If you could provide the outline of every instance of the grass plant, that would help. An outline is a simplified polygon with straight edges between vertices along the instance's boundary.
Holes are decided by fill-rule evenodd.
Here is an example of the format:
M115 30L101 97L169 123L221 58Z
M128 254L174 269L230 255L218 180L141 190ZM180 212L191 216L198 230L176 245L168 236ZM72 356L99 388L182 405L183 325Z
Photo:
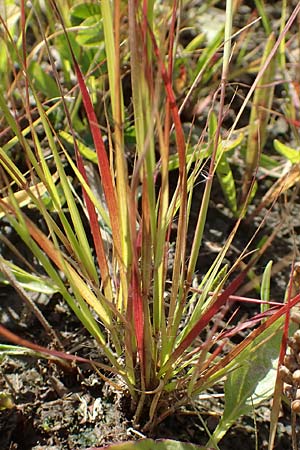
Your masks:
M239 60L232 45L232 20L236 5L227 0L224 27L202 50L199 36L185 51L202 51L190 75L193 88L188 95L195 94L201 85L210 104L206 122L196 144L185 134L177 101L174 74L185 60L185 54L178 63L180 23L184 2L123 2L119 0L83 3L48 1L44 3L33 1L30 8L21 0L19 8L9 0L1 14L2 45L1 53L6 62L0 68L1 146L0 150L1 194L0 203L1 219L11 227L32 253L33 264L21 268L0 256L0 268L4 277L17 288L30 290L33 284L60 294L99 346L99 361L90 361L106 380L113 374L113 386L130 398L133 420L146 433L175 411L225 378L225 414L207 444L214 447L241 414L250 414L254 406L272 396L283 329L285 338L288 330L284 317L299 300L299 293L284 304L274 304L246 322L220 331L216 317L225 313L228 305L242 299L233 296L272 239L250 257L248 245L230 268L224 259L248 207L270 116L274 70L270 62L292 23L290 18L278 41L271 36L249 96L256 88L250 119L245 167L246 178L240 206L230 158L245 140L243 132L233 137L235 123L228 139L223 132L227 87L232 75L230 69L232 55ZM201 263L200 254L213 183L216 175L237 222L208 271L202 275L197 289L193 284ZM57 350L46 349L17 337L0 325L0 333L14 343L50 357L82 362L86 359L64 353L58 338L54 338ZM261 303L269 306L270 267L264 275ZM256 325L241 343L225 348L233 335ZM194 233L189 244L192 207L198 211ZM203 182L203 193L197 206L193 200L196 191ZM263 20L266 31L271 25L265 14ZM130 87L126 87L128 65L130 69ZM178 175L176 183L172 182L172 170ZM260 136L254 135L258 123ZM51 325L42 321L48 332ZM215 79L221 65L220 79ZM257 2L261 11L264 3Z

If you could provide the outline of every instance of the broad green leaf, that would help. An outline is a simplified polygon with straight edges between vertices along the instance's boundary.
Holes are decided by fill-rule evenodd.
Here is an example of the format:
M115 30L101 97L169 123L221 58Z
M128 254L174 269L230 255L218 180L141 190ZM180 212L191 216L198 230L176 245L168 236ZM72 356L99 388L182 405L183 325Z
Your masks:
M73 26L75 26L79 25L86 19L93 16L102 14L101 13L101 8L99 3L97 3L86 2L80 4L73 7L71 11L71 22Z
M84 47L95 47L100 48L98 47L104 48L104 37L102 24L102 20L100 15L96 15L88 18L83 21L80 28L76 36L76 39L78 44Z
M6 260L5 264L8 265L13 275L16 279L19 284L26 290L34 292L38 292L49 295L59 292L59 289L52 280L50 281L49 279L43 278L37 275L27 273L27 272L14 264L10 263ZM0 271L0 283L9 284L6 278L5 278Z
M32 81L37 91L42 93L45 97L50 98L55 98L60 97L60 92L55 80L55 79L48 74L45 69L43 69L39 63L35 61L32 61L28 69L28 71L32 79Z
M193 444L189 443L185 443L173 440L165 439L160 440L146 439L142 439L137 441L114 444L104 447L99 447L90 450L100 450L104 449L119 450L205 450L207 447L200 446Z
M278 321L254 340L252 344L243 351L235 361L240 365L228 375L225 384L225 407L223 415L208 445L219 442L220 440L241 415L249 415L253 412L253 408L272 396L276 379L277 371L277 364L281 340L281 332L277 332L282 319L279 324Z
M286 158L293 164L295 164L300 163L300 150L297 150L290 147L284 144L277 140L274 140L274 147L276 150L278 152Z

